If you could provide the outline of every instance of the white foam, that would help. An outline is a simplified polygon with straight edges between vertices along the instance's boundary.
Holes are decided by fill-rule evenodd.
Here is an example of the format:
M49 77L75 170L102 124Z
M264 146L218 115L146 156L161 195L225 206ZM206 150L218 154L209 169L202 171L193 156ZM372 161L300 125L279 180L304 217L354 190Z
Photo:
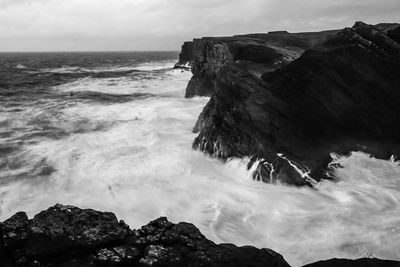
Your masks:
M144 71L151 71L168 69L172 68L174 65L175 61L165 61L163 62L155 61L153 62L148 62L141 64L135 68L135 70Z
M18 64L15 68L20 69L26 69L27 67L26 66L22 64Z
M116 94L123 94L146 93L162 95L174 95L183 97L184 93L181 88L182 84L187 82L191 75L190 72L177 73L176 71L172 70L165 73L162 77L156 76L150 73L148 74L129 76L114 78L94 78L88 77L76 80L76 81L58 86L54 89L66 92L74 92L89 91Z
M21 179L0 187L0 219L5 219L20 210L26 210L30 216L57 202L115 212L119 218L136 228L159 216L164 215L174 222L187 221L196 224L205 235L217 242L232 242L238 245L252 245L271 248L281 253L294 266L334 257L362 258L371 253L378 257L400 259L400 169L397 162L377 160L358 152L347 158L337 158L345 168L336 170L336 175L342 179L337 183L325 182L318 184L317 190L265 184L253 181L250 174L246 169L247 160L232 160L225 164L190 148L195 135L190 131L208 98L183 99L188 73L167 73L158 80L142 80L141 86L150 92L157 92L169 97L156 97L115 104L80 103L65 107L53 118L58 128L73 129L79 120L90 125L106 125L105 129L82 131L57 140L42 139L37 143L23 146L24 160L33 165L44 158L56 171L49 176L35 178L31 180ZM90 79L56 88L55 90L95 90L118 93L136 92L141 90L137 82L122 78L106 86L107 80Z
M154 71L167 69L171 69L174 65L175 61L168 60L166 61L161 61L147 62L139 64L126 65L122 66L112 66L100 67L88 68L76 66L64 66L56 68L44 68L38 70L42 72L55 73L67 74L74 73L90 73L113 72L137 71ZM23 65L18 65L17 67Z

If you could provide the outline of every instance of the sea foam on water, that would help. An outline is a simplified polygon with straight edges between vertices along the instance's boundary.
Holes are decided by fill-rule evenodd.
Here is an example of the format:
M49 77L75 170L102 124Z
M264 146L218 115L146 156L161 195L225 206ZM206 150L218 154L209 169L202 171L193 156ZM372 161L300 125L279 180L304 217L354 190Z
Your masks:
M14 161L15 167L0 169L0 175L5 182L0 184L0 219L4 220L20 210L28 211L29 217L58 202L82 207L114 212L118 218L126 221L132 228L136 228L160 216L167 216L172 222L187 221L195 224L209 238L217 242L231 242L237 245L252 245L271 248L281 253L290 264L297 266L317 260L336 257L356 258L371 255L384 258L400 259L400 169L397 162L378 160L357 152L348 157L337 157L343 168L334 170L339 182L322 181L315 189L266 184L254 181L246 167L248 159L232 159L225 163L190 149L195 136L191 131L208 97L183 98L185 89L191 73L167 70L165 62L158 65L153 62L134 67L141 70L140 79L130 77L104 78L85 77L51 88L56 93L68 93L91 92L121 94L148 93L152 95L124 102L106 102L67 100L59 103L47 102L45 110L40 110L41 106L26 106L25 111L14 116L10 127L26 127L27 131L41 131L35 127L41 123L45 126L42 130L63 129L54 139L39 135L31 142L26 142L6 160ZM44 167L49 168L42 171L31 172Z

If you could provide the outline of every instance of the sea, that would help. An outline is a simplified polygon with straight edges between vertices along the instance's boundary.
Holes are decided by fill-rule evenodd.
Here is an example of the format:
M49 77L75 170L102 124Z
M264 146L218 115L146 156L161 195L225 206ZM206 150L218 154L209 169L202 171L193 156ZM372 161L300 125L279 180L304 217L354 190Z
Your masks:
M192 75L190 71L171 69L178 58L178 52L83 52L79 53L0 53L0 222L20 211L26 211L29 217L57 203L113 212L133 228L137 228L161 216L166 216L173 222L185 221L195 224L206 237L214 241L270 248L282 254L289 263L296 266L333 257L344 258L375 257L400 260L400 163L394 158L387 161L376 159L356 151L346 157L332 155L333 161L340 162L343 168L333 170L338 182L322 181L314 188L267 184L255 181L247 167L248 159L231 159L225 162L191 149L195 135L192 131L198 116L209 99L205 97L184 98L186 85Z

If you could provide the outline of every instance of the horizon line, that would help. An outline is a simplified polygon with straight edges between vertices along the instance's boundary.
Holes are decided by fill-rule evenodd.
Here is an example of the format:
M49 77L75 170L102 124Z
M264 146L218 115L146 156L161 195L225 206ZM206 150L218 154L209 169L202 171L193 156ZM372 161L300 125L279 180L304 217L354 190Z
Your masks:
M29 51L21 50L23 51L14 50L16 51L8 50L10 51L4 50L6 51L0 51L0 53L108 53L112 52L117 53L140 52L178 52L181 50L69 50L71 51L65 50L35 50Z

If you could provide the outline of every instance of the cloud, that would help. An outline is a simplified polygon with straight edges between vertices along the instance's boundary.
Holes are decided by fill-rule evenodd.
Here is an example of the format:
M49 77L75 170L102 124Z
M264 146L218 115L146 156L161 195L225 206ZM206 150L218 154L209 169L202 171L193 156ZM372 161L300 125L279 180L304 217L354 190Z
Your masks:
M396 0L377 1L373 0L251 0L92 0L0 0L0 50L119 50L178 49L181 42L195 37L233 34L285 29L291 31L321 30L351 26L357 19L371 23L400 21L400 1Z

